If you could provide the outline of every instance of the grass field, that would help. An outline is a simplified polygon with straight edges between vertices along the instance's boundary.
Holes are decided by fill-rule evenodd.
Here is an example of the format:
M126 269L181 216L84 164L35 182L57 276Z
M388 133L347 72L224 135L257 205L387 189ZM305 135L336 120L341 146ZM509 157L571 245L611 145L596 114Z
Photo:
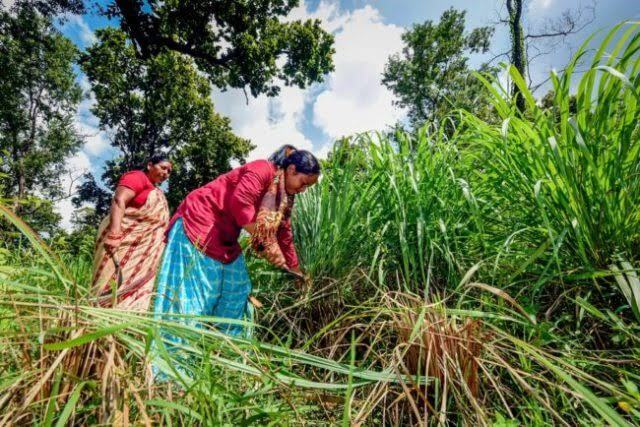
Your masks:
M137 314L93 307L87 287L90 274L90 248L77 255L51 250L5 207L0 212L26 236L0 252L0 425L26 423L40 425L90 424L247 425L632 425L640 423L640 280L636 273L640 256L640 32L637 24L624 23L613 29L599 47L588 40L562 74L552 76L554 95L552 107L540 107L517 72L510 70L510 77L524 93L528 111L520 115L498 82L483 80L495 110L495 120L488 124L466 111L453 111L462 121L452 136L428 126L413 134L402 132L358 135L335 145L320 182L296 202L294 224L298 252L314 283L309 289L297 290L288 278L253 259L250 264L255 294L266 307L255 311L251 339L231 339L209 328L194 328ZM151 382L148 359L152 354L172 382ZM182 337L180 355L164 346L160 330ZM587 72L576 73L579 62Z

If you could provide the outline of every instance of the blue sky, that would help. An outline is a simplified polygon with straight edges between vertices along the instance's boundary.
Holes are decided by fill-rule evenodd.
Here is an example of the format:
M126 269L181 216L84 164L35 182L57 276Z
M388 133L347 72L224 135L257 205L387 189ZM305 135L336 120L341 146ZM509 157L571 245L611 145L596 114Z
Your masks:
M405 118L405 113L392 105L393 95L380 84L380 76L387 58L402 48L400 36L410 25L428 20L437 21L444 10L451 7L467 11L467 29L489 25L495 28L490 54L472 56L471 63L477 65L495 55L508 49L509 37L506 27L495 23L505 14L504 0L306 0L291 15L293 19L320 18L325 29L335 35L335 72L328 76L325 82L306 89L284 88L279 98L258 97L246 105L244 94L237 90L224 92L214 88L211 97L220 114L230 116L235 133L252 140L257 147L250 155L251 159L265 157L284 142L325 155L335 138L355 133L383 128ZM598 0L595 4L595 20L578 35L569 37L557 46L540 46L551 52L531 64L531 77L535 83L544 80L552 69L561 70L575 49L587 35L597 30L605 30L622 20L640 18L640 2L631 0ZM105 160L117 154L108 144L109 134L99 131L97 121L89 111L93 100L89 96L79 108L77 122L87 141L81 153L70 161L76 171L90 170L99 178ZM537 33L549 20L557 19L564 10L593 4L593 0L527 0L525 28ZM118 24L91 12L82 16L72 16L60 29L82 49L96 40L93 31L104 26ZM70 206L64 202L60 205L67 227ZM89 83L80 75L81 83L89 93ZM544 94L544 86L537 95Z

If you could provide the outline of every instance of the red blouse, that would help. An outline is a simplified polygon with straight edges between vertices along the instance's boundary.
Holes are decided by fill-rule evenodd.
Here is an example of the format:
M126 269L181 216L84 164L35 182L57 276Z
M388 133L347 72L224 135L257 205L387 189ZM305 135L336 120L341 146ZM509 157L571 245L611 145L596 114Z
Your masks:
M189 193L177 209L169 225L169 229L178 218L182 218L186 234L190 241L203 250L206 255L223 263L231 263L242 253L238 240L242 227L255 221L263 197L275 176L276 168L272 163L266 160L258 160L246 164L218 177L213 181ZM278 232L278 241L289 268L297 268L298 261L293 242L290 218L286 217Z
M135 197L130 201L127 207L131 207L138 208L142 207L145 203L149 194L155 187L144 171L136 170L123 174L117 185L131 189L135 193Z

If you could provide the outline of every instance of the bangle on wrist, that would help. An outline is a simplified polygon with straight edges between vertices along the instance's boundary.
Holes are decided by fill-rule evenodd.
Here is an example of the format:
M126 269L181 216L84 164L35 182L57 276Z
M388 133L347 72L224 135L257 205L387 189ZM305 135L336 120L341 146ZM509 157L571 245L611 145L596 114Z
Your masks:
M117 233L109 232L106 237L109 239L117 240L122 238L123 237L123 233Z

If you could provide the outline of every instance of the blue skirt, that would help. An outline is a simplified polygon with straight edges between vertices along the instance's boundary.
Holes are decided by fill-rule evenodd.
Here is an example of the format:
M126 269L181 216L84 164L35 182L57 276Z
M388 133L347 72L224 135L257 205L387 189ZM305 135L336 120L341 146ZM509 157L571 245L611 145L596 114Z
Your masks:
M157 292L154 304L154 317L196 325L201 325L196 318L172 318L171 314L212 316L238 320L242 319L247 309L247 301L252 287L243 255L230 264L224 264L207 256L196 248L185 234L182 219L178 219L171 228L157 280ZM235 336L243 331L243 325L223 323L219 323L215 326L223 332Z

